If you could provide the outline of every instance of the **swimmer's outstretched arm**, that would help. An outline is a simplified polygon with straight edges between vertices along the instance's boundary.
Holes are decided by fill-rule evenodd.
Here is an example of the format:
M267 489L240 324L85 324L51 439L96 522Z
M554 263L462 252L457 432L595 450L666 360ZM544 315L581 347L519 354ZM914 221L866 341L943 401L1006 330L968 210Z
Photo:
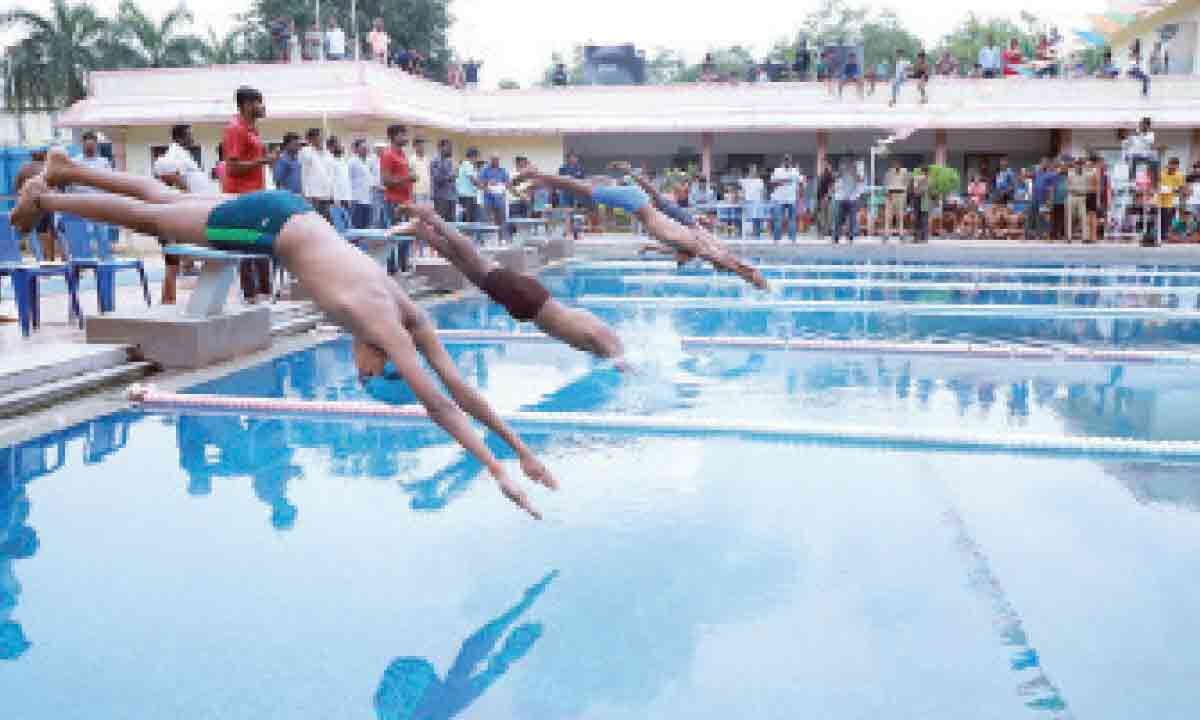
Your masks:
M546 174L531 166L516 176L512 181L517 182L531 182L537 185L565 191L577 196L591 198L595 186L605 180L612 180L605 178L594 178L590 180L582 180L570 177Z
M441 218L431 206L422 204L410 204L402 207L414 218L415 222L402 223L389 230L388 234L416 234L420 240L426 243L464 274L472 284L481 287L487 274L492 268L492 264L479 253L475 243Z
M497 413L482 395L463 378L453 360L438 337L436 328L423 313L409 328L412 340L450 393L455 403L464 411L493 431L514 450L518 457L523 471L530 479L551 489L558 489L557 481L523 441ZM531 507L525 495L518 486L508 481L501 467L499 475L491 471L505 495L539 519L540 515ZM495 459L482 441L471 431L472 438L480 444L489 458Z
M472 407L463 407L463 403L451 389L454 402L444 396L422 366L417 356L417 347L426 353L427 339L413 334L391 332L381 348L395 366L398 373L424 407L429 418L449 434L488 470L504 495L535 518L541 519L540 513L534 509L524 492L508 476L505 470L481 438L470 425L463 411L471 412ZM522 455L522 466L534 481L545 482L525 468L526 460ZM433 358L429 356L430 364L434 364Z

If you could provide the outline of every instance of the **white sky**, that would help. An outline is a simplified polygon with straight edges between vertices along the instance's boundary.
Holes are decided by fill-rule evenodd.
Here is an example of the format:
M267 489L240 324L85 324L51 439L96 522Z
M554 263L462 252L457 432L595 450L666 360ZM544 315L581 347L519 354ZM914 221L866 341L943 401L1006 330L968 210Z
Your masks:
M778 37L793 36L804 16L818 5L820 0L758 0L743 10L725 0L606 0L599 2L552 0L519 0L510 3L491 0L452 0L452 12L456 19L450 33L451 45L464 57L478 57L485 62L481 78L485 86L494 86L501 78L512 78L525 85L538 79L554 51L568 53L574 44L632 42L647 51L659 46L681 50L690 61L698 61L709 47L743 44L761 57ZM895 8L907 27L931 44L946 33L971 10L982 16L1016 17L1024 9L1067 31L1083 27L1086 14L1104 12L1105 0L1012 0L1002 3L1003 13L994 12L1000 2L977 0L956 2L901 2L851 3ZM196 30L202 33L210 25L221 34L233 26L233 13L245 11L249 0L190 0L189 5L196 16ZM19 6L45 12L50 0L0 0L0 12ZM159 14L175 4L175 0L140 0L150 14ZM92 0L101 13L113 13L120 0ZM323 5L348 4L350 0L323 0Z

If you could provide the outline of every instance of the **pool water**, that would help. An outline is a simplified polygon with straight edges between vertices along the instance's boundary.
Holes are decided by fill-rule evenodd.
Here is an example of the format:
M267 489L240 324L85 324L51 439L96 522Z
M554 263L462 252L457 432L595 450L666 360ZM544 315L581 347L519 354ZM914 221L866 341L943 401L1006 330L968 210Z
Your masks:
M1200 558L1199 466L1150 453L1124 459L830 446L689 433L653 437L596 430L522 434L563 482L561 492L529 491L546 520L532 522L503 500L475 462L432 427L234 416L127 413L107 416L0 451L0 718L707 718L750 717L1191 718L1200 702L1200 620L1193 585ZM1200 440L1195 366L1184 356L1193 322L1180 305L1137 304L1161 314L1128 320L1129 333L1072 333L1054 310L1096 309L1070 300L1026 303L1047 313L994 333L955 314L926 329L892 307L878 312L907 325L867 324L862 309L831 309L823 327L810 309L654 306L659 300L783 302L727 286L699 272L635 263L581 265L544 276L552 291L617 321L639 372L627 376L576 352L537 340L488 303L464 299L433 310L441 328L472 331L447 345L461 372L502 411L796 423L996 435L1018 432L1048 437ZM364 399L343 337L188 390L192 392L316 399ZM704 338L886 338L895 351L829 351L704 345ZM1035 359L906 353L905 345L965 341L1054 350ZM1068 349L1160 351L1165 359L1123 363L1063 359ZM956 267L918 268L904 282L938 282ZM1168 276L1145 268L1147 288L1170 288ZM511 454L491 437L488 444L519 475ZM1006 267L1010 283L1032 278ZM925 304L970 306L951 297Z

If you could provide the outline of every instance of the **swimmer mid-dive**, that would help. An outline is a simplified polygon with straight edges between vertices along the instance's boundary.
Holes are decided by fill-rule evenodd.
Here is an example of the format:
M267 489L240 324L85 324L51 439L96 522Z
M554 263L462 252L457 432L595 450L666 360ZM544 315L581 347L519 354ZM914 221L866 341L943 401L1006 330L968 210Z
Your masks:
M480 254L474 242L443 220L430 205L410 205L405 208L415 220L395 227L389 232L396 234L413 233L447 260L490 298L505 308L515 320L532 322L547 334L577 349L592 353L600 357L614 360L618 368L622 368L623 345L614 331L592 314L584 310L568 308L552 297L544 286L535 278L502 268Z
M725 247L708 231L693 219L691 227L680 223L684 215L691 219L690 214L684 213L677 219L655 206L646 192L636 186L618 185L611 177L597 176L585 180L542 173L531 167L514 178L515 184L525 181L569 192L576 196L584 196L607 206L622 209L636 216L642 223L650 235L675 253L678 259L697 257L704 259L717 268L737 275L759 289L770 290L769 285L759 270L741 260Z
M72 161L61 149L50 152L43 173L25 181L10 219L15 228L26 233L44 213L59 212L132 229L137 232L230 251L273 254L310 290L317 305L353 334L355 363L363 380L383 375L386 364L391 366L425 408L428 415L486 467L504 495L533 516L540 517L518 485L514 483L464 415L464 411L496 433L517 453L523 471L532 480L553 489L558 486L552 475L487 402L462 376L437 336L436 328L424 310L415 304L375 261L348 243L305 200L287 191L256 192L238 196L210 197L180 193L151 178L82 166ZM417 353L423 356L454 399L447 398L423 367ZM99 193L64 193L51 189L80 184L98 189Z

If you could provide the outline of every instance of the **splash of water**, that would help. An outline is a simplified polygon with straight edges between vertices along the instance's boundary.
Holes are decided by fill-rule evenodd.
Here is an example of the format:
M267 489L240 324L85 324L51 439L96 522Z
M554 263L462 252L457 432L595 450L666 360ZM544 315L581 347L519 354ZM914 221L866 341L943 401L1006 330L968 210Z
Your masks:
M641 315L621 326L621 337L626 349L626 360L629 370L614 403L614 409L632 414L653 414L678 407L682 396L687 397L689 388L696 380L682 369L690 356L683 350L682 337L673 325L670 313L657 313L652 316Z

